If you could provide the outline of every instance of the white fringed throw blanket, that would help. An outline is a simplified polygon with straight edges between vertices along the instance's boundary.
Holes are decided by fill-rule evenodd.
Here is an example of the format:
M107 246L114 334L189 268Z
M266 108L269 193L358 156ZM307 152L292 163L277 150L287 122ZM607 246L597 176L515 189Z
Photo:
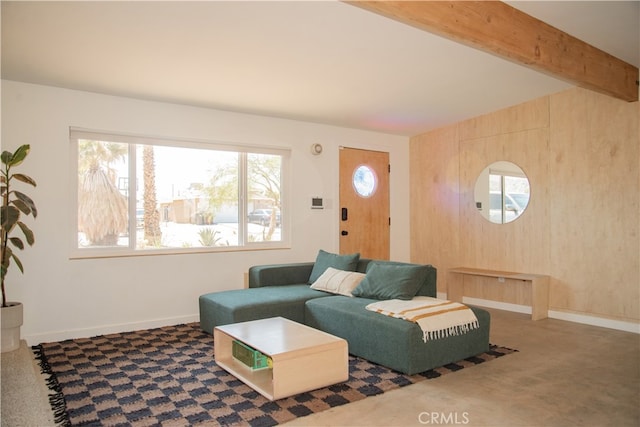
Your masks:
M397 299L381 301L367 305L365 309L389 316L417 323L423 331L423 341L432 340L448 336L462 334L479 327L478 321L472 310L460 303L428 297L419 296L409 300L401 300Z

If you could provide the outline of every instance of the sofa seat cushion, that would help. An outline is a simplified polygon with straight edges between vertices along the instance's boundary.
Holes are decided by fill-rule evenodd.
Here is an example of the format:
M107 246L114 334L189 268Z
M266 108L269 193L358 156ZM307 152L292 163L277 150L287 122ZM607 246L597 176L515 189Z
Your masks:
M300 323L304 323L304 302L310 299L330 296L332 294L311 289L308 284L272 286L216 292L203 295L199 297L200 321L202 330L212 334L215 326L265 318L281 316Z
M307 325L319 329L347 340L350 353L407 374L415 374L472 356L489 350L489 339L490 317L487 311L472 307L481 327L464 334L423 342L423 332L417 324L405 320L393 318L366 310L365 306L378 300L363 298L351 298L340 296L331 296L326 298L308 300L305 305L305 321Z

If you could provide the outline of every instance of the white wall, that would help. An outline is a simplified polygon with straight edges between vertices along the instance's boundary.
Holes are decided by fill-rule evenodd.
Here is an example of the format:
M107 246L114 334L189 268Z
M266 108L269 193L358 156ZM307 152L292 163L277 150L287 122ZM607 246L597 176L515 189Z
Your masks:
M243 275L251 265L314 260L318 248L338 252L338 149L342 146L389 151L392 166L391 183L391 259L409 261L408 138L364 131L179 105L130 99L2 80L2 149L12 151L21 144L30 143L33 150L21 170L38 181L38 187L31 192L39 211L38 220L29 222L36 236L36 244L19 255L25 266L24 276L14 267L8 273L8 299L25 303L25 322L21 332L29 345L55 340L198 320L197 296L209 292L243 287ZM73 239L71 216L71 197L74 191L70 174L72 157L68 135L70 126L106 131L213 141L290 147L292 151L292 248L284 250L178 255L143 256L100 259L69 259L70 243ZM310 197L324 196L327 207L323 210L310 210ZM320 143L325 147L322 156L311 156L309 147L312 143Z

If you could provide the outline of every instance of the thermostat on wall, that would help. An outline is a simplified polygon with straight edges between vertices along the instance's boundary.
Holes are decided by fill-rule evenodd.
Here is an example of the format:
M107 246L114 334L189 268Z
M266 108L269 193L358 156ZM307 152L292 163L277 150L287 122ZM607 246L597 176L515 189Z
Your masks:
M319 197L313 197L312 199L311 208L314 209L322 209L324 208L323 203L323 199Z

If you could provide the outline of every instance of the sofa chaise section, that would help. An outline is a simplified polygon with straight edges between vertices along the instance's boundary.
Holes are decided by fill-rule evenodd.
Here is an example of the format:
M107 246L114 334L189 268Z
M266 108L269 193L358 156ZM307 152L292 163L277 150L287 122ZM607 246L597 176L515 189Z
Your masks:
M307 301L305 308L305 321L307 325L345 339L348 343L350 353L371 361L410 375L421 372L476 355L489 350L490 314L484 310L470 307L477 317L480 327L463 334L424 342L422 331L416 324L405 320L393 318L364 309L367 305L377 300L362 298L348 298L335 296Z
M311 289L307 282L314 263L301 263L299 264L267 265L251 267L249 271L249 289L230 290L205 294L199 297L200 326L203 331L211 334L216 326L279 316L304 324L304 305L307 300L321 297L325 297L329 294Z
M200 319L201 329L212 335L214 327L228 324L280 316L304 324L304 303L312 298L327 297L326 293L312 289L307 285L273 286L262 288L224 291L202 295L199 299Z

